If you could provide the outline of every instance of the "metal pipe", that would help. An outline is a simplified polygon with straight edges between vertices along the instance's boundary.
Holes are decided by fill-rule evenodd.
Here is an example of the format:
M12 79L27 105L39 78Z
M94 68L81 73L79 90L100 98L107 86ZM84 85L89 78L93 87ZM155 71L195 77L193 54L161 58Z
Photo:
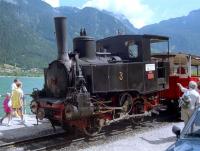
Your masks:
M58 53L58 60L63 60L63 61L67 59L69 59L68 55L66 51L67 51L67 32L66 17L56 17L54 18L55 24L55 31L57 43Z
M170 49L169 38L168 41L168 53L167 51L168 55L168 63L169 61L170 53Z
M104 109L113 110L123 110L123 107L116 107L104 106L105 107L100 107L100 109Z
M134 118L139 117L147 116L151 116L151 112L145 112L142 114L131 114L133 115L126 114L118 118L108 121L105 122L105 125L110 125L112 123L120 121L126 119Z
M189 76L190 78L192 73L190 72L192 72L191 69L191 61L192 59L190 54L189 57L189 67L188 65L189 71Z

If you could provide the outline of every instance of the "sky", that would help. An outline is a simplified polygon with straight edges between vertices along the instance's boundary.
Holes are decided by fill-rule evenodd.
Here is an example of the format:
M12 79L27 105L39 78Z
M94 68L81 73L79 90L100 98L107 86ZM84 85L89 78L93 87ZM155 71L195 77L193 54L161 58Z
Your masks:
M81 8L88 7L94 7L100 10L105 10L110 11L116 14L123 14L136 28L140 28L146 25L157 23L163 20L165 20L171 18L179 17L188 15L189 12L193 10L200 9L200 0L43 0L50 4L50 5L54 7L65 6L69 6Z

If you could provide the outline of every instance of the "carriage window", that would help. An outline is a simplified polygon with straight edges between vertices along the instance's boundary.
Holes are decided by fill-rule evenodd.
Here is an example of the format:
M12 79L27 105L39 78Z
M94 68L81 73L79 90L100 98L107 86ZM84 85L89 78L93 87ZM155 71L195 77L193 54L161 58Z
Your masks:
M131 42L131 44L130 42L128 46L129 56L131 58L137 58L138 56L138 45L133 42Z

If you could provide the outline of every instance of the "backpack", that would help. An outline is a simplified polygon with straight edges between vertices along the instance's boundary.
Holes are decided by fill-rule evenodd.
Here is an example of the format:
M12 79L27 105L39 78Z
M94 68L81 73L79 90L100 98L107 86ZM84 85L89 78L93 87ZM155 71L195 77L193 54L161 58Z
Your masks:
M189 109L191 106L191 99L190 94L188 91L184 93L182 97L179 98L179 107L182 107L184 109Z

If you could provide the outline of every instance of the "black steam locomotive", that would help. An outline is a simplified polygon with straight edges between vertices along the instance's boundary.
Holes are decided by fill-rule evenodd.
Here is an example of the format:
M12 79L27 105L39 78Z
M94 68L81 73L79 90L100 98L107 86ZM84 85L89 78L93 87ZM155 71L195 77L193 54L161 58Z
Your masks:
M33 100L31 103L31 109L38 119L48 118L52 123L54 125L60 125L64 128L70 126L74 126L82 130L88 135L94 135L98 133L102 127L109 124L120 120L145 116L150 114L159 104L158 91L168 88L168 82L169 66L168 62L159 61L151 61L151 44L165 41L168 42L168 37L153 35L119 35L95 41L94 38L87 36L85 30L81 30L80 36L73 39L73 53L66 52L67 48L66 37L66 17L55 17L55 27L58 50L58 58L49 64L48 68L44 69L44 74L45 80L44 87L41 91L37 90L34 90L33 95Z

